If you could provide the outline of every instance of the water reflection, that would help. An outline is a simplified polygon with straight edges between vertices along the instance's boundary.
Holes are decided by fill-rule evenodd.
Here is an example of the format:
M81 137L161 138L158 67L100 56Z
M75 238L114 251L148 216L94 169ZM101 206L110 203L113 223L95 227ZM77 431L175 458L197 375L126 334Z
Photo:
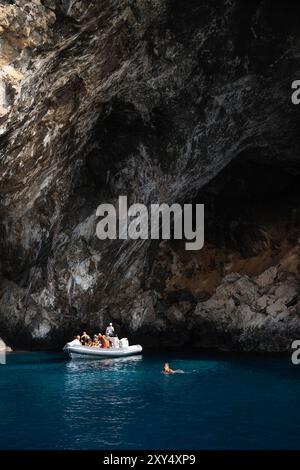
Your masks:
M141 354L136 356L128 357L115 358L103 359L90 359L86 360L85 358L73 360L69 361L66 366L68 371L70 372L88 368L90 369L95 368L97 369L113 367L117 365L132 364L142 361L143 357Z
M91 448L91 434L94 447L125 446L126 428L134 421L136 412L144 407L144 399L140 394L135 372L137 367L142 363L143 355L129 357L92 360L73 360L66 363L66 372L64 384L64 390L65 406L63 415L64 427L68 432L77 436L77 442L74 442L74 448Z

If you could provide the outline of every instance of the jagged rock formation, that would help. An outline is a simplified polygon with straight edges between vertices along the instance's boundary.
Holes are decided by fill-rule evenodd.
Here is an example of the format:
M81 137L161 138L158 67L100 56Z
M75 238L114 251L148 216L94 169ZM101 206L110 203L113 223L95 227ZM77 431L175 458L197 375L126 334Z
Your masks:
M209 195L209 208L218 194L227 194L233 186L222 187L217 178L234 161L240 161L238 171L232 169L233 183L252 181L253 199L286 195L290 186L297 187L300 161L298 130L299 114L290 101L290 83L298 74L300 9L296 2L286 11L283 2L256 0L246 5L234 0L221 1L137 0L55 0L1 1L0 10L1 61L0 92L0 218L0 333L11 345L60 346L67 336L83 326L100 330L110 318L125 332L155 342L178 343L178 330L182 343L219 346L213 333L222 331L220 346L252 349L287 349L291 338L300 332L297 297L290 306L285 291L278 299L268 290L264 294L248 276L257 276L271 266L277 265L292 252L297 260L298 215L296 193L291 194L283 208L294 230L291 239L286 226L274 236L279 220L268 221L268 231L260 224L251 224L252 231L248 237L241 232L245 219L233 213L225 224L234 239L226 241L209 229L208 249L200 255L184 254L184 267L179 265L181 245L129 241L101 242L95 237L96 207L102 202L114 202L119 194L127 194L131 202L193 202ZM255 292L250 300L242 296L241 305L233 306L226 273L237 270L240 274L232 286L250 283ZM283 284L289 292L298 276L297 261L278 268L287 273L276 279L277 290ZM262 314L257 305L263 295L267 296L266 313ZM254 326L263 325L263 334L247 333ZM214 226L216 215L208 210L208 226ZM262 163L267 167L264 182L259 177ZM218 266L210 267L213 252ZM268 321L261 322L261 315L269 315ZM249 259L254 267L246 272ZM282 337L278 343L274 330ZM273 320L278 313L283 321Z
M275 266L254 279L236 274L227 275L212 297L207 301L198 304L193 319L195 328L201 329L201 345L206 345L228 348L231 341L233 349L254 350L268 350L272 351L285 349L287 344L287 338L292 337L299 328L299 282L292 275L282 272L278 272Z

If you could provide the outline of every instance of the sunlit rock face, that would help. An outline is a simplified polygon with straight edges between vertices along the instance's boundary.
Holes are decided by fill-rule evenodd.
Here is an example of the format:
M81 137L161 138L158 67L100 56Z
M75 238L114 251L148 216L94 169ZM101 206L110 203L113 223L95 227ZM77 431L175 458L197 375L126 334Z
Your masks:
M297 188L300 164L299 141L299 114L290 99L290 83L299 73L299 30L300 8L296 1L287 11L283 2L255 1L245 5L237 1L156 0L1 1L0 10L0 139L0 215L1 294L0 307L0 333L9 344L36 347L59 346L82 327L100 331L110 319L121 333L149 344L192 345L250 349L288 349L291 339L299 330L297 293L280 323L276 318L287 310L268 307L287 296L257 291L255 302L263 295L272 296L264 311L271 321L261 322L255 317L261 310L245 300L262 335L247 334L250 327L249 311L231 303L225 276L233 272L253 279L272 266L284 273L276 279L278 289L282 279L298 280L298 232L297 189L289 194L290 185ZM96 209L101 202L115 202L120 194L128 196L129 202L156 203L207 201L208 240L201 254L183 253L180 243L137 241L99 241L95 235ZM213 211L215 200L228 196L231 207L249 192L249 187L253 189L251 196L260 215L254 221L234 211L223 221L228 237L217 236L214 230L222 217ZM267 197L281 199L280 220L275 216L264 225L264 215L270 214L270 207L264 204ZM217 314L211 307L214 297L223 286L225 290ZM231 304L224 315L223 301ZM280 329L280 342L272 333ZM235 184L238 196L231 195ZM227 326L236 318L234 327Z

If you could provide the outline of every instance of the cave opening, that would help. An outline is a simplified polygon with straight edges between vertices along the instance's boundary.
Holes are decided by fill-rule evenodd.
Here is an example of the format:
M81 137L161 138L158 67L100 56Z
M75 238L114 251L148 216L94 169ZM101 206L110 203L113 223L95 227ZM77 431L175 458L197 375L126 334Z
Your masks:
M300 274L300 267L296 253L300 237L300 169L297 165L290 166L285 162L269 157L264 149L253 148L240 154L233 160L214 178L200 190L194 199L184 203L205 204L205 240L203 249L196 251L186 251L182 240L173 240L163 244L154 258L152 269L155 274L156 281L154 287L160 286L160 291L168 292L188 290L195 298L203 299L211 296L226 274L236 272L242 275L256 276L272 266L280 265L296 274Z
M221 247L239 251L244 256L254 255L264 249L266 233L269 229L273 233L278 232L278 236L286 236L291 243L296 243L299 235L300 213L300 167L288 167L288 165L264 158L264 152L260 149L251 149L239 155L199 192L194 202L200 202L205 204L205 228L206 242Z

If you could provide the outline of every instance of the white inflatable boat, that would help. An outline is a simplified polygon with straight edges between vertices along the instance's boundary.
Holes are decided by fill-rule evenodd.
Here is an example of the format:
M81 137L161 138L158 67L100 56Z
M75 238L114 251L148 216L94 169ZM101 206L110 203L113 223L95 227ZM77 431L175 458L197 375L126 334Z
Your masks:
M116 348L112 347L108 348L93 347L81 345L80 341L76 339L74 341L67 343L63 349L63 351L69 355L73 359L91 359L112 358L116 358L130 356L141 353L142 351L142 346L138 345L134 345L130 346L125 341L125 347L120 340L121 346Z

